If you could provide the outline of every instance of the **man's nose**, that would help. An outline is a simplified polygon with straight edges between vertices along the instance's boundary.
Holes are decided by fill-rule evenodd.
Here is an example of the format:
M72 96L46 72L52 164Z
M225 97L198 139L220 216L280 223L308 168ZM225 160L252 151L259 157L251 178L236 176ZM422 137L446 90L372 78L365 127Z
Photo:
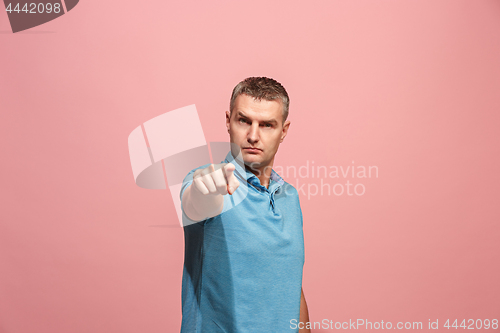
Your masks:
M255 123L250 126L247 136L247 141L252 144L258 142L259 138L259 124L257 123Z

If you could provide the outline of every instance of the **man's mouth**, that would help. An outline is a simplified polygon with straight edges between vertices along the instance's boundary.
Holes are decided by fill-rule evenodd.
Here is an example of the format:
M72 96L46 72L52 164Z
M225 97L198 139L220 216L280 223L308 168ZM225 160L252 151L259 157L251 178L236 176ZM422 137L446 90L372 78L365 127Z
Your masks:
M243 147L243 151L244 150L248 152L261 152L262 150L258 148L252 147Z

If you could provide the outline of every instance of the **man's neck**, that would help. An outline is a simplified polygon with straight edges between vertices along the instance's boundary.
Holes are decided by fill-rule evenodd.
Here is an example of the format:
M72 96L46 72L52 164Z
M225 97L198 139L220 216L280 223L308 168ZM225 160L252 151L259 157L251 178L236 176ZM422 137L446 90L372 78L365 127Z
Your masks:
M259 180L261 185L267 188L269 188L270 179L272 171L272 163L269 165L261 168L255 169L253 169L247 166L248 170L254 174Z

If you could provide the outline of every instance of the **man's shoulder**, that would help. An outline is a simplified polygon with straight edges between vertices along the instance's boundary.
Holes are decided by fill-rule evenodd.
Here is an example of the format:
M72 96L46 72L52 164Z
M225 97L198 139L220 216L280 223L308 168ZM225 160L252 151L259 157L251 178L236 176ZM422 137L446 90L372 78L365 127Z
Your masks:
M299 195L297 189L292 185L286 181L283 180L283 184L281 186L282 189L284 194L288 196L295 197L296 197L298 201L299 198Z

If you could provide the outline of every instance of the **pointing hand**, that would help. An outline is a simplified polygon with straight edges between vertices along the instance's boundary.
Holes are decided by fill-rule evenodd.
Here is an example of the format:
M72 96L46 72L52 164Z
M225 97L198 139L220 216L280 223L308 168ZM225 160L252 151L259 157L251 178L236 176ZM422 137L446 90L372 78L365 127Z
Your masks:
M193 188L197 191L204 195L219 195L233 194L240 184L235 175L234 174L235 166L231 163L222 163L220 164L212 164L205 168L196 170L193 175Z

